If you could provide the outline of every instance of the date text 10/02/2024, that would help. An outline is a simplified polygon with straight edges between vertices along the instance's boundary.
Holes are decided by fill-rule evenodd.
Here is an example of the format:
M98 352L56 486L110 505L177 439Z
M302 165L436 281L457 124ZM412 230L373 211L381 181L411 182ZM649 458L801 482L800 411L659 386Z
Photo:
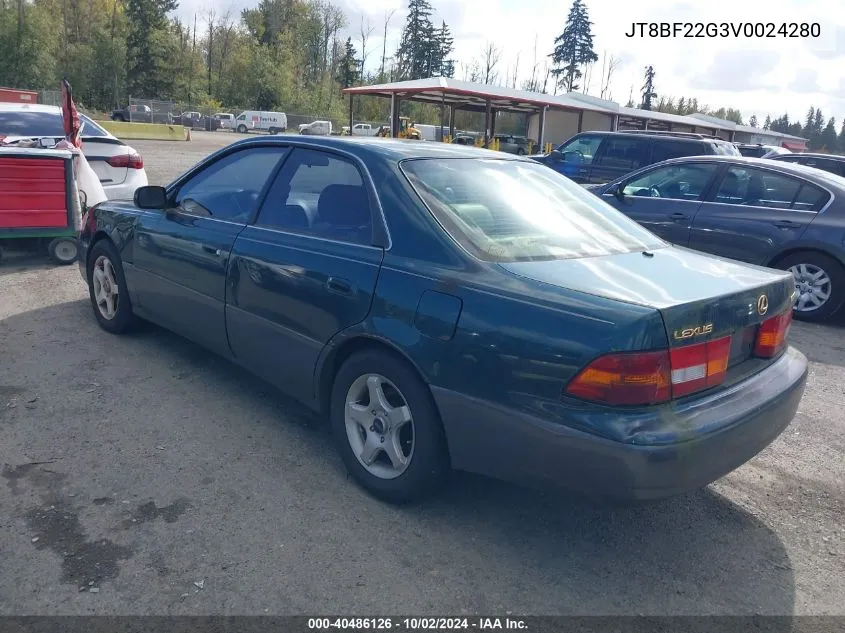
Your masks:
M673 38L677 37L690 38L803 38L819 38L821 33L820 23L802 23L742 22L735 23L671 22L634 22L628 31L624 32L625 37Z
M477 617L473 618L461 617L449 618L427 617L416 617L398 618L382 617L364 618L360 617L342 618L333 617L329 618L308 618L308 630L325 631L337 629L374 631L387 630L404 630L408 631L427 630L443 631L448 630L524 630L528 627L523 619L506 617Z

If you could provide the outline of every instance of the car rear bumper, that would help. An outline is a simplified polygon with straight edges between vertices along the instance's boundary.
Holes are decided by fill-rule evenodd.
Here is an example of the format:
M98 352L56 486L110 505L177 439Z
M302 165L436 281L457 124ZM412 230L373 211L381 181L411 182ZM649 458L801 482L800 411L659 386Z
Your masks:
M655 424L671 416L671 428L684 429L684 440L658 445L640 445L611 440L578 430L567 425L565 420L545 420L437 387L431 387L445 427L452 463L455 468L515 481L573 488L587 493L622 499L655 499L672 496L703 487L747 462L773 441L790 423L796 412L805 387L808 366L806 357L790 347L778 360L761 372L720 393L687 401L670 409L654 410ZM619 412L608 412L608 424L618 423Z

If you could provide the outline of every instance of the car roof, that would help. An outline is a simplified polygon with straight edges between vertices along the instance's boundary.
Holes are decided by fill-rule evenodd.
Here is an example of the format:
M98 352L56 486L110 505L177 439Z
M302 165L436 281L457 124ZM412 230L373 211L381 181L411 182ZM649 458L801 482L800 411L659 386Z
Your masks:
M12 102L0 102L0 110L5 111L26 111L57 114L61 115L61 108L56 106L41 104L18 103Z
M417 158L495 158L503 160L534 162L511 154L467 146L449 144L435 141L427 141L348 136L342 137L334 137L283 135L281 136L244 139L234 143L228 147L248 145L267 144L306 146L323 149L335 149L347 151L363 159L372 158L394 161Z
M845 156L836 155L820 153L794 153L790 154L783 154L779 155L778 160L784 160L780 157L805 157L810 158L825 159L842 162L845 161Z
M622 136L630 138L665 139L676 141L699 142L705 141L707 142L714 141L712 142L731 143L722 138L704 136L699 138L658 133L651 134L646 131L633 131L629 132L625 131L612 131L603 130L599 131L586 131L578 134L591 134L605 136Z

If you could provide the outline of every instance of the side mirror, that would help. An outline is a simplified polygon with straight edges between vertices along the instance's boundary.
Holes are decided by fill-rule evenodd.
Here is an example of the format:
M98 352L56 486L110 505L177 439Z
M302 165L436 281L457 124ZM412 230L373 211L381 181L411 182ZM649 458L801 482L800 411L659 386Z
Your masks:
M619 200L622 201L625 197L624 186L620 184L615 184L609 188L606 192L607 193L611 194Z
M141 209L156 209L163 210L167 205L167 195L164 187L156 186L143 186L135 190L134 197L134 204Z
M565 155L561 151L557 149L553 149L550 154L551 159L560 162L565 162Z

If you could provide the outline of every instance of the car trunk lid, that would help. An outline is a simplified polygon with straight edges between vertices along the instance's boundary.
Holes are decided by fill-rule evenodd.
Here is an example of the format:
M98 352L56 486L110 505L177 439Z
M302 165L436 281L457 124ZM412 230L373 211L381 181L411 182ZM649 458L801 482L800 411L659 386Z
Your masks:
M757 327L766 320L791 308L794 283L789 273L740 263L678 247L667 247L643 253L637 252L588 258L508 263L500 264L508 272L540 282L621 301L652 307L659 311L663 319L669 346L676 347L731 336L730 367L751 358Z

